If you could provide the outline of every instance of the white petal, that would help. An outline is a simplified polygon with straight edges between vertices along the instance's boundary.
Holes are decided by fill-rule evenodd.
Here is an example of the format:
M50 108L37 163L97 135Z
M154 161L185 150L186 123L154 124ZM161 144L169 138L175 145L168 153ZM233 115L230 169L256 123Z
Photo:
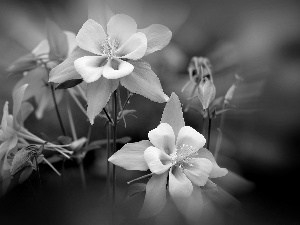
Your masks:
M137 25L134 19L129 16L122 14L117 14L113 16L112 16L109 21L107 25L107 34L113 39L115 39L119 41L121 46L122 45L137 31Z
M37 56L40 55L49 54L50 50L50 48L49 43L47 39L45 39L41 41L32 51L33 54Z
M66 34L68 45L68 56L75 50L77 46L76 37L75 33L67 31L64 31L65 35Z
M49 75L49 82L60 83L64 82L68 80L75 79L81 79L81 77L79 73L75 70L74 66L74 62L75 60L84 56L87 56L92 54L78 47L78 48L75 49L67 59L57 66L51 70L50 74Z
M186 197L177 197L179 196L173 197L172 195L174 202L179 210L191 224L199 224L194 222L198 221L202 214L204 204L203 201L201 190L201 188L194 185L193 186L193 190L190 196Z
M141 210L138 217L143 218L150 217L155 215L162 211L167 201L166 196L166 188L168 172L158 175L154 174L150 180L148 182L146 188L146 194L144 202Z
M102 75L104 66L107 60L107 57L105 56L84 56L74 61L74 66L77 72L81 75L83 79L86 83L90 83L95 81L99 79L101 76Z
M112 60L109 59L107 64L104 67L103 72L103 76L108 79L117 79L128 75L134 70L134 66L130 63L124 61L116 58Z
M89 19L84 23L82 27L79 31L76 37L76 41L79 47L85 50L98 55L102 55L101 46L103 41L104 42L106 38L105 30L104 32L104 30L100 24L99 24L95 21L91 19Z
M198 152L196 157L203 158L205 158L211 161L212 163L212 169L209 175L209 177L214 178L225 176L228 172L229 171L225 168L220 168L216 162L215 158L214 157L210 151L204 148L201 148Z
M147 148L144 153L144 158L151 172L157 174L161 174L168 170L172 165L170 156L161 150L157 148L151 146Z
M118 49L117 56L128 59L136 60L141 58L144 56L147 49L147 39L144 33L140 32L134 34Z
M15 128L19 128L20 124L18 124L22 121L18 121L18 116L21 106L26 89L28 86L28 84L25 84L20 87L21 88L16 89L14 93L13 94L13 110L14 124Z
M176 142L176 146L179 147L183 145L187 145L197 150L201 148L205 145L206 140L205 140L204 136L191 127L187 126L181 128L178 134L177 140Z
M109 80L101 76L97 81L90 83L87 84L87 101L88 105L87 112L90 122L93 126L94 120L94 119L102 110L105 106L109 100L111 95L117 88L119 84L119 80Z
M164 109L162 117L160 122L163 123L168 123L173 129L175 136L176 140L180 129L185 126L185 121L184 121L182 109L180 101L177 95L173 92L171 95L171 96Z
M153 24L148 27L147 28L138 30L138 31L142 32L146 35L147 39L147 50L145 55L147 55L154 52L162 49L169 43L172 36L172 32L166 27L162 25L158 24Z
M148 137L151 143L157 148L161 150L163 150L169 155L174 152L175 148L175 136L172 128L169 124L165 123L161 123L158 127L152 130L148 133Z
M88 1L88 18L91 19L92 19L98 23L106 30L107 24L109 20L114 14L105 2L96 0L97 1Z
M169 171L169 192L173 199L176 198L185 198L191 195L191 194L193 190L193 186L191 182L181 170L180 168L176 167Z
M143 141L132 143L125 144L122 148L111 156L108 160L110 162L114 164L127 170L136 170L145 171L149 169L147 164L144 158L144 152L147 148L151 146L151 142L144 140Z
M209 160L205 158L194 158L192 162L192 166L186 166L184 170L185 175L196 185L199 186L204 186L208 180L210 172L211 172L212 168L212 162Z
M132 61L130 62L134 67L134 68L133 72L129 75L122 78L121 79L121 85L123 86L130 91L134 93L139 94L155 102L163 103L169 100L168 96L164 93L160 83L160 81L156 74L152 71L150 65L146 62L136 62Z

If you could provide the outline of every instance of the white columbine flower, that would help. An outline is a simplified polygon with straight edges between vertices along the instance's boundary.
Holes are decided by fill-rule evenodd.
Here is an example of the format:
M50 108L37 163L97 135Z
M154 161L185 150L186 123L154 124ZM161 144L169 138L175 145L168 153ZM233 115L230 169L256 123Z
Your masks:
M218 166L211 152L204 148L205 142L205 138L193 128L185 125L179 98L173 93L168 103L167 103L159 126L148 133L149 140L139 141L141 142L127 144L121 149L109 158L109 161L116 165L124 168L128 170L138 170L145 171L149 169L153 174L146 187L146 194L144 204L140 214L143 217L152 216L160 212L164 207L166 203L166 188L167 182L169 192L177 207L183 214L191 219L196 218L200 215L203 204L200 186L204 186L210 178L215 178L223 176L227 174L227 170Z

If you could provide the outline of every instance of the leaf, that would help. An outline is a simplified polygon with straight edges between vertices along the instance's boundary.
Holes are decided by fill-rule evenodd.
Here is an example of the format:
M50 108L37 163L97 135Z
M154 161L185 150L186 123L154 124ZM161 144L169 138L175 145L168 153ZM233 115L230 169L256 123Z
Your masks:
M72 142L72 138L67 136L59 136L57 139L60 143L64 145L69 144Z
M65 33L52 21L51 20L47 20L46 24L47 28L47 35L50 48L50 51L49 56L50 60L59 60L61 61L67 57L68 51L68 46L67 37Z
M66 89L74 87L83 82L83 79L71 79L59 84L54 88L57 90L62 89Z
M32 70L37 67L37 59L35 55L31 53L24 56L23 56L14 62L13 62L11 66L8 67L7 71L9 74L10 75L23 75L23 73L28 71Z
M86 147L83 151L83 152L87 152L93 150L95 150L101 148L101 146L105 145L107 144L107 140L105 139L101 140L97 140L90 143L89 146ZM127 137L120 138L116 140L118 142L116 143L125 144L131 141L131 138L126 136ZM111 138L110 143L113 143L113 141Z
M22 172L20 176L19 181L20 184L24 182L31 174L33 170L33 169L32 167L28 167L26 168L25 168Z
M141 192L146 191L146 184L142 183L137 183L130 185L128 189L127 196L127 198L130 198L137 194L139 194Z

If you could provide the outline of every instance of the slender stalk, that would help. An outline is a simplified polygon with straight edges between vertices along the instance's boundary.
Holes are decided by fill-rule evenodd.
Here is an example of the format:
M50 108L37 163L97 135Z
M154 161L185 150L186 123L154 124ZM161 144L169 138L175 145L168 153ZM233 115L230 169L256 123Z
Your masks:
M67 98L67 110L70 126L72 135L73 139L73 140L77 140L77 137L76 130L73 117L70 106L69 97L68 95Z
M114 102L113 111L113 117L114 122L113 127L113 152L114 154L117 150L117 141L116 143L117 135L117 129L118 111L118 89L114 92L113 97L113 104ZM115 202L115 198L116 180L116 167L117 166L113 165L112 174L113 178L112 183L113 187L113 191L112 195L113 199L113 205Z
M218 155L221 149L222 137L222 131L224 126L225 120L226 111L224 111L221 115L220 123L219 128L220 135L219 133L218 137L217 144L214 155L215 159L217 160ZM223 106L222 110L225 110L227 105L224 103L223 102Z
M79 163L80 174L82 185L84 191L86 191L86 180L84 168L83 161L82 159L79 159L78 165Z
M106 177L107 181L106 179L107 185L107 193L109 203L110 201L110 191L111 181L111 177L110 164L108 160L111 155L111 141L110 143L111 137L111 123L107 123L107 175Z
M42 190L42 185L40 173L38 162L36 154L34 157L36 165L37 172L39 183L40 189L42 193L43 188Z
M211 119L210 115L209 108L207 108L208 124L207 140L207 148L209 151L210 143L210 137L211 133L210 135L211 131Z
M56 112L60 125L62 132L64 136L67 136L67 134L62 121L60 113L58 107L56 98L55 93L54 87L51 83L50 85L50 89L51 89L52 96L54 103Z

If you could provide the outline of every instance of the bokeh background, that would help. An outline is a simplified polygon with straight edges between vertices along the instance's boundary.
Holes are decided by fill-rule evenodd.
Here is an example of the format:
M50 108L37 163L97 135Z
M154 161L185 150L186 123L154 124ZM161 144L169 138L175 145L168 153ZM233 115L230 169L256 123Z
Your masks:
M113 0L107 1L114 12L128 14L136 20L140 29L156 22L169 27L173 34L171 42L165 49L146 58L160 79L166 94L176 92L184 106L191 90L182 93L181 89L188 80L187 67L192 56L204 56L209 58L213 67L213 74L218 97L224 95L234 81L234 75L238 74L245 79L238 88L233 100L236 110L227 112L223 134L224 139L218 163L234 172L219 180L220 186L233 196L224 194L227 204L218 202L204 217L202 224L300 224L299 213L300 121L300 1L285 0L213 0L209 1L199 0ZM88 186L87 193L83 194L76 162L66 162L66 172L63 178L64 185L61 189L61 179L57 177L47 168L42 168L45 190L42 196L33 195L26 185L15 186L8 194L0 198L0 224L106 224L107 206L105 200L105 150L89 152L84 162ZM0 1L0 106L1 110L6 100L12 102L12 89L20 77L8 77L6 69L13 61L32 50L45 36L45 18L51 18L63 29L77 33L87 18L87 1L81 0L6 0ZM135 94L130 103L129 108L138 110L135 114L138 118L128 117L126 129L120 124L118 136L129 136L135 141L147 139L147 132L158 125L164 105L151 102ZM131 210L126 209L120 203L120 220L125 224L185 224L184 220L170 203L161 215L148 221L137 221L133 219L143 201L141 197L130 205ZM54 110L47 112L43 120L38 120L32 114L25 124L27 128L37 135L54 139L61 134ZM118 169L118 198L121 203L127 191L126 181L141 175ZM82 113L72 103L78 137L85 136L88 129L88 122ZM200 131L203 125L200 114L192 110L184 114L186 123ZM92 130L92 139L105 138L104 120L98 119ZM219 118L213 121L212 150L215 146ZM68 128L67 115L63 101L60 105L65 124ZM191 104L201 106L196 98ZM60 163L54 165L60 170ZM126 216L132 219L121 220Z

